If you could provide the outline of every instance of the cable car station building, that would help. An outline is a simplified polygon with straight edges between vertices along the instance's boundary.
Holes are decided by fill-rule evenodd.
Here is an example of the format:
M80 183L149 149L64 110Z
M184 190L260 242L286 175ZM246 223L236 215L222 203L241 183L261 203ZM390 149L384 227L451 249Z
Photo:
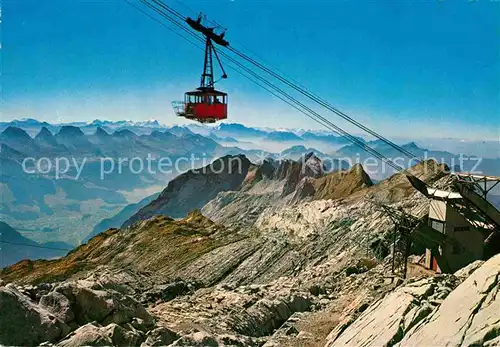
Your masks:
M421 225L417 231L419 239L424 241L426 247L425 262L426 267L437 272L453 272L476 260L485 260L500 252L500 212L490 203L486 199L487 194L500 182L500 177L484 176L458 173L454 174L456 191L452 192L425 187L415 187L430 199L427 225Z

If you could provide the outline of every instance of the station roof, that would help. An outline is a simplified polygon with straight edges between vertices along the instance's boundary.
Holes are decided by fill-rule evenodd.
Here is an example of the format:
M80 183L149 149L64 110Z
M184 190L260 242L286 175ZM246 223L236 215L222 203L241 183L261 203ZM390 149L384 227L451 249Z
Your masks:
M456 192L445 191L432 188L427 188L427 192L429 197L434 198L445 200L457 199L461 199L463 198L461 194Z
M453 174L457 176L460 178L469 178L480 181L496 182L500 181L500 176L481 175L468 173L466 172L456 172Z

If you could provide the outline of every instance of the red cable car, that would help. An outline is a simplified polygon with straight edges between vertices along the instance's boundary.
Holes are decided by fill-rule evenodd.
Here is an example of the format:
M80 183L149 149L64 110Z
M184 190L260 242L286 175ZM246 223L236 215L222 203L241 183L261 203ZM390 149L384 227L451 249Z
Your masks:
M193 91L185 93L184 101L174 101L172 104L175 112L178 116L204 123L213 123L227 118L227 106L228 98L226 93L216 90L214 86L216 82L213 76L213 54L216 58L223 73L222 79L228 78L226 74L213 44L214 42L222 46L228 46L229 44L224 38L224 33L215 35L214 30L201 24L201 14L196 21L188 17L186 22L194 29L202 33L206 38L204 69L201 78L200 87Z

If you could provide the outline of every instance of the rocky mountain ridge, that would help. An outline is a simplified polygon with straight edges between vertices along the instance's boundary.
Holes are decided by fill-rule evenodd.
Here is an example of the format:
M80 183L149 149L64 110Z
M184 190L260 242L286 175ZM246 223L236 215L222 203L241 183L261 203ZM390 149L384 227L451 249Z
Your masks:
M238 346L327 346L373 343L392 346L403 341L431 342L433 319L442 319L456 302L446 303L458 291L469 307L479 307L471 324L478 333L470 342L495 341L495 320L489 318L497 304L498 256L454 275L438 275L420 266L417 259L409 264L409 279L405 281L391 274L391 260L387 240L393 227L389 217L377 208L378 201L420 217L428 212L428 200L412 189L403 172L374 185L359 166L342 172L325 173L320 159L309 154L300 162L268 160L259 165L252 164L244 157L237 158L244 163L244 171L207 171L204 176L189 171L170 185L125 227L105 231L60 259L48 261L23 261L1 271L0 304L8 309L15 321L9 323L5 315L0 314L0 324L32 325L36 328L27 335L13 327L9 334L0 335L0 343L72 346L99 344L109 345ZM429 161L413 167L410 172L434 187L443 188L450 185L445 166ZM480 296L469 295L474 288L471 284L482 282ZM193 204L200 204L202 210L185 214ZM164 215L177 208L177 220ZM229 164L234 157L227 156L218 164ZM312 191L305 190L305 182L311 183ZM448 335L460 328L449 326ZM381 243L388 252L378 252ZM211 197L203 202L203 196Z

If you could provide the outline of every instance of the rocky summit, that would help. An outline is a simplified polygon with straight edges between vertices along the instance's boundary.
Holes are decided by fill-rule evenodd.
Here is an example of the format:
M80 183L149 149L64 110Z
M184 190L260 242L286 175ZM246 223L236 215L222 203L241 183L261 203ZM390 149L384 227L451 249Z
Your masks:
M84 346L336 346L500 346L500 255L472 263L455 273L439 274L422 266L424 250L416 244L408 260L406 279L394 273L391 246L394 224L390 216L380 208L381 204L419 219L424 218L429 208L429 200L411 187L405 175L409 173L433 187L442 189L453 186L446 167L429 161L375 184L359 164L342 171L326 172L320 159L308 153L297 161L267 159L254 165L245 156L226 156L213 166L189 171L172 180L159 196L141 209L118 229L107 229L61 258L48 260L24 260L1 270L0 303L0 345ZM232 162L242 166L237 171Z

